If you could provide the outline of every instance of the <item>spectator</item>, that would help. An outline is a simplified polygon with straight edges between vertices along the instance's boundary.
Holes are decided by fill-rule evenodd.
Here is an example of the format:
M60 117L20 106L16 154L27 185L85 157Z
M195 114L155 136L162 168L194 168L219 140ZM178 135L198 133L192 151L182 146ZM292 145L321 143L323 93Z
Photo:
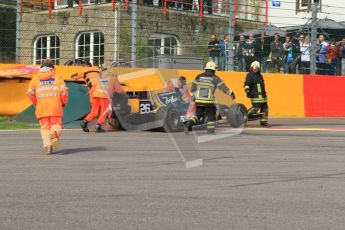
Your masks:
M175 3L174 7L178 10L183 10L184 6L183 5L183 1L181 0L175 0Z
M284 50L283 49L283 45L280 41L280 37L279 34L275 34L274 41L270 43L271 56L271 60L270 67L271 67L275 70L273 71L278 73L280 72L281 64L282 66L283 54Z
M184 11L192 11L193 0L183 0L182 2L182 6Z
M217 39L215 34L212 34L211 36L211 40L208 45L209 59L209 61L212 61L216 63L217 66L219 63L220 49L221 49L219 45L219 41Z
M242 33L240 36L239 45L238 44L236 55L238 59L239 67L239 71L244 72L246 69L246 62L244 54L245 52L244 48L245 46L246 40L245 42L245 37Z
M337 55L337 61L336 70L336 74L337 76L341 76L341 55L340 51L341 45L341 41L337 42L336 41Z
M311 45L310 41L309 36L305 36L303 43L300 46L300 51L301 61L299 67L299 73L304 74L310 74L310 57Z
M300 34L298 40L299 42L299 46L303 46L301 45L305 42L305 38L304 34Z
M187 5L186 6L187 10L191 10L193 12L198 12L199 10L199 0L185 0L187 1Z
M218 70L223 71L225 71L226 63L226 58L228 57L229 43L229 37L228 35L224 35L224 39L220 40L219 44L220 48L220 52L219 63Z
M341 76L345 76L345 38L343 38L340 44L340 50L341 66Z
M79 0L69 0L67 1L69 9L71 7L73 7L73 2L74 2L79 5Z
M261 72L265 73L267 70L267 61L270 51L270 45L267 38L264 33L261 33L260 39L256 42L255 57L260 63L261 65Z
M162 6L162 1L160 0L154 0L152 1L153 5L154 6Z
M301 54L301 46L304 44L305 40L305 36L302 32L301 34L299 34L298 38L298 42L296 44L298 45L299 53ZM300 54L299 56L296 63L296 69L297 67L299 74L301 70L301 56Z
M294 43L292 42L291 37L292 36L286 36L286 40L283 46L285 52L284 59L284 73L295 74L296 72L296 62L299 57L299 50L298 46Z
M212 5L212 0L205 0L207 4L207 8L208 14L210 14L211 16L213 8ZM200 7L202 7L201 5Z
M327 65L326 60L327 48L328 44L329 43L325 42L325 39L323 35L319 35L319 39L317 41L317 74L322 75L326 75L327 73Z
M249 38L245 43L243 47L244 54L243 52L243 54L245 59L246 65L246 72L250 72L250 67L251 63L255 60L254 53L255 55L255 44L254 35L255 34L251 33L249 34Z
M327 47L327 53L326 58L328 65L328 75L335 75L336 73L337 60L338 52L335 41L335 39L332 39Z

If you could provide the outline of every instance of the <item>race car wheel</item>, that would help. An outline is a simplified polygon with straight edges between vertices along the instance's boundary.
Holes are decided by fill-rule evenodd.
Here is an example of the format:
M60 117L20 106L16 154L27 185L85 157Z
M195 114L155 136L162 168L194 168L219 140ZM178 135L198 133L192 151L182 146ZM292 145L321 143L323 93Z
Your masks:
M231 126L235 128L241 127L243 125L247 122L247 118L248 116L246 107L242 104L237 103L231 105L228 111L227 118L228 121Z
M163 127L166 132L174 132L178 131L182 129L183 125L180 121L180 114L174 107L168 106L167 107L161 108L159 112L161 119L163 119Z
M114 129L119 130L123 130L123 128L120 123L117 117L113 115L113 116L110 117L108 123L109 121L109 125L113 127Z

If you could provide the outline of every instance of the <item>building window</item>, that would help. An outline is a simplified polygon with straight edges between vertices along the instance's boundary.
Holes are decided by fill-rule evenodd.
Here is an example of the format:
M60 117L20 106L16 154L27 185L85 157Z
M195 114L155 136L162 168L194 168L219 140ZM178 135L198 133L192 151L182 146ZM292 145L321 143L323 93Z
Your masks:
M303 8L308 7L309 3L308 4L308 0L301 0L301 8Z
M46 36L41 36L36 39L34 43L34 64L41 64L44 59L52 59L55 64L59 64L60 52L60 44L59 37L55 35L50 35Z
M103 33L99 32L86 32L88 33L83 33L79 34L76 40L76 58L84 60L84 61L92 63L94 65L99 65L104 63L104 37Z
M297 0L297 12L304 11L311 11L312 5L316 3L317 5L318 3L318 7L320 11L321 9L322 4L321 1L323 0Z
M176 55L180 55L180 43L177 37L173 35L155 33L150 36L149 40L150 52L150 56L165 55L170 55L168 56Z
M54 0L51 2L54 2L54 8L57 9L62 8L66 8L67 6L74 7L78 6L78 4L79 0ZM83 6L86 5L94 4L95 2L95 0L82 0L82 4ZM103 0L99 0L99 3L103 3L108 2L110 1Z

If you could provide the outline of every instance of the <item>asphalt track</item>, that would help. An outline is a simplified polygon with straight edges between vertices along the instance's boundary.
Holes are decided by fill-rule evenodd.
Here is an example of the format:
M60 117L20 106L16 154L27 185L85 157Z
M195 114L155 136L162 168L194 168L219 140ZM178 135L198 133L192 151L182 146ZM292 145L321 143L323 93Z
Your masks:
M199 153L204 160L204 166L186 169L167 134L158 132L131 132L83 133L78 130L63 130L62 145L56 154L48 156L43 154L38 131L0 131L0 229L119 229L123 230L142 229L152 230L157 229L171 230L186 229L280 229L345 229L345 119L273 119L271 129L256 128L256 123L250 123L242 134L204 143L199 145Z

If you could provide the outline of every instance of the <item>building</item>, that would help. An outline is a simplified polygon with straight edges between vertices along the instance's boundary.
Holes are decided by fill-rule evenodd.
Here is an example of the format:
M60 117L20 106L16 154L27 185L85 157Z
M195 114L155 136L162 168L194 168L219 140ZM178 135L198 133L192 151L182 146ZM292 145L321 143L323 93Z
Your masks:
M21 40L20 51L20 62L30 64L40 64L43 59L48 58L52 59L58 64L62 64L71 59L81 59L91 62L96 65L104 63L108 64L116 60L130 61L131 53L131 33L133 22L131 18L131 5L126 2L117 2L115 6L111 0L100 2L105 4L95 5L93 0L82 0L82 6L78 6L75 1L53 1L53 5L49 7L40 0L36 0L37 4L32 1L25 5L20 27ZM158 55L179 55L201 57L207 57L207 45L211 34L216 33L219 38L228 33L229 27L226 10L215 8L211 16L206 9L201 13L205 14L200 17L200 10L191 8L186 10L187 5L184 6L184 10L175 10L168 7L164 9L157 4L138 1L136 27L137 34L136 45L136 58L138 63L147 61ZM262 22L255 22L237 17L236 30L239 32L260 26ZM222 7L226 6L225 2L222 2Z
M6 0L2 0L0 4L0 63L11 63L15 62L16 40L16 3L13 1Z
M306 24L311 17L311 8L312 4L317 4L318 8L318 18L321 19L327 18L339 22L344 21L344 9L345 11L344 1L338 0L274 0L269 0L268 21L272 24L281 27L289 27L301 25Z

